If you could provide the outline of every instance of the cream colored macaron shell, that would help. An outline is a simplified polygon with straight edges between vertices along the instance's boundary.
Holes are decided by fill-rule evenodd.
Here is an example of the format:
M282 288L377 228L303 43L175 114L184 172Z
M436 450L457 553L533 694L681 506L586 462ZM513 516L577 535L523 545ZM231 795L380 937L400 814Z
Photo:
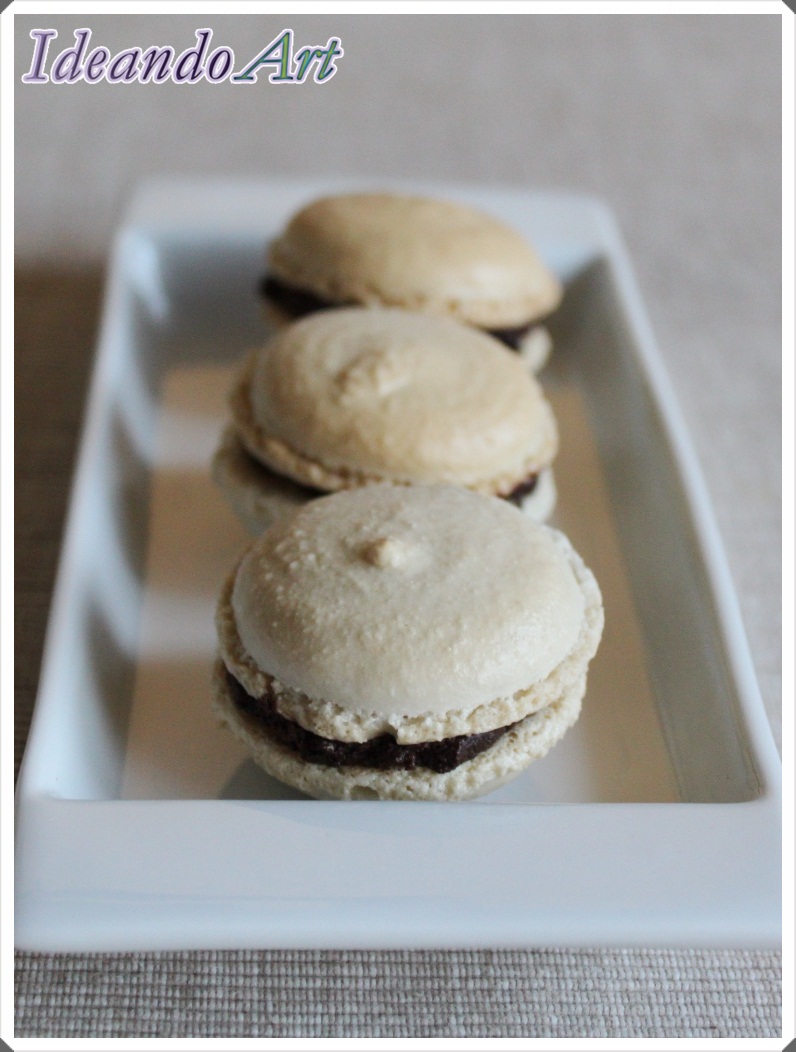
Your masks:
M570 549L555 532L534 523L506 503L449 487L400 487L374 486L314 501L290 519L271 528L250 548L237 569L231 594L231 612L242 649L256 667L269 673L284 687L355 714L378 717L378 730L397 729L408 717L443 716L453 710L461 714L521 691L549 676L577 646L589 601L573 568Z
M361 766L328 766L304 761L296 753L275 741L257 721L239 710L234 702L223 662L218 660L214 672L213 710L220 721L242 742L258 765L283 782L319 799L458 800L472 799L493 791L523 771L529 764L545 755L577 720L585 690L585 678L574 684L551 704L521 720L487 750L451 770L441 773L420 767L408 770L399 768L384 769Z
M211 476L237 517L251 534L257 536L274 523L294 513L311 500L318 498L318 493L268 469L248 453L240 441L234 427L226 426L211 462Z
M332 490L375 481L452 483L494 493L508 493L519 482L551 465L558 446L554 415L539 386L518 357L490 337L453 322L403 311L347 308L312 315L279 332L246 365L231 396L235 427L248 452L267 466L306 485Z
M233 426L228 426L223 433L211 465L213 478L237 517L253 535L258 536L271 525L297 511L312 499L318 499L318 493L268 469L248 453L240 441ZM536 484L531 492L514 501L522 512L538 522L545 522L553 512L557 498L557 490L552 467L540 472Z
M269 269L280 280L336 303L352 302L370 305L395 306L454 318L484 328L522 326L554 310L561 298L561 285L522 236L490 215L459 203L391 193L362 193L322 198L299 210L269 251Z

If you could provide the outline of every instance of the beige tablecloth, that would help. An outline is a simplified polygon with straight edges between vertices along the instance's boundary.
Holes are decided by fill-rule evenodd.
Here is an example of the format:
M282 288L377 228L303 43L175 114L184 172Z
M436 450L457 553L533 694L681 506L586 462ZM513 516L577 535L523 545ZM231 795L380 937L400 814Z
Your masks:
M17 101L16 532L16 762L27 734L96 326L101 276L110 236L130 188L142 176L158 172L359 174L372 187L398 175L576 189L602 197L615 209L628 241L645 299L708 482L738 593L765 705L777 742L780 734L780 349L779 20L777 16L337 16L332 13L291 19L298 40L323 43L335 33L346 51L330 84L291 87L54 85L19 87ZM780 1033L779 955L768 952L702 951L684 951L260 952L106 955L17 955L17 1036L346 1036L773 1037ZM168 42L187 48L201 22L244 57L277 34L287 16L47 17L65 47L74 29L90 23L96 42L112 49ZM30 63L30 32L44 16L16 18L18 77Z

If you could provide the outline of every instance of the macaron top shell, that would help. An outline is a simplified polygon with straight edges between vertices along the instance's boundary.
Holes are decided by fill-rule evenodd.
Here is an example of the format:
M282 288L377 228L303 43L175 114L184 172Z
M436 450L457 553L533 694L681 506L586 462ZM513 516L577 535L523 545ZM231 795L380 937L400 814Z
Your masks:
M394 306L457 318L473 325L488 328L520 326L546 315L560 303L561 285L522 236L493 217L459 203L387 193L362 193L321 198L297 213L269 250L270 272L283 281L334 302Z
M250 368L248 399L243 405L259 432L333 471L356 472L392 481L471 485L507 478L519 480L551 464L558 446L554 415L539 386L518 357L490 337L452 321L404 311L346 308L312 315L279 332L256 356Z
M468 710L519 691L544 678L565 659L577 642L584 618L585 600L568 556L568 548L556 532L533 522L505 502L453 487L376 485L321 498L265 532L241 560L232 588L231 605L240 642L256 665L289 688L355 713L382 715L389 720L418 714Z

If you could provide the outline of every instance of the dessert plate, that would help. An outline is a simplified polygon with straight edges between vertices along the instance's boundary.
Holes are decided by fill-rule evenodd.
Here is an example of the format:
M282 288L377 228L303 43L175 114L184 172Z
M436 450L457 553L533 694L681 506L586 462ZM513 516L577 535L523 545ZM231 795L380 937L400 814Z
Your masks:
M493 795L469 803L318 802L281 786L253 765L209 714L210 674L215 645L213 610L220 583L247 539L209 479L208 463L226 414L225 392L237 359L267 334L257 295L266 244L298 206L321 193L352 188L344 183L173 180L142 186L114 246L98 351L31 731L17 790L16 943L27 950L60 951L275 947L777 946L780 938L780 765L761 703L722 550L701 478L612 217L601 203L575 196L447 186L396 186L460 199L493 212L529 236L566 285L565 301L551 322L556 351L542 378L558 415L561 435L556 520L594 571L605 597L606 627L579 723L549 755Z

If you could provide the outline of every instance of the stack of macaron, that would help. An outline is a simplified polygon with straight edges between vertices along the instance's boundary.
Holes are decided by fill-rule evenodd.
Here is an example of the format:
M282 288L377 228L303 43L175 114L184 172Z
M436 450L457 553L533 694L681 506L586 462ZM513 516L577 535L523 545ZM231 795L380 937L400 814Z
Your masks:
M291 321L317 311L344 306L392 307L445 317L482 330L521 353L535 373L546 362L552 342L542 321L561 303L562 286L523 237L491 216L462 204L398 194L360 193L320 198L298 211L270 248L262 290L272 318L278 322Z
M217 615L220 649L215 675L214 705L218 717L243 741L256 762L280 780L315 797L461 800L495 789L546 753L578 718L589 664L602 630L602 605L595 579L561 533L539 525L504 502L458 487L375 484L317 499L263 533L244 554L223 588Z
M447 319L402 310L349 307L314 313L284 328L244 362L229 398L232 418L212 464L215 479L240 518L256 534L280 517L321 494L382 482L409 485L434 482L460 485L509 500L540 521L550 516L556 496L552 467L558 441L555 419L538 383L517 356L491 337Z
M230 395L231 418L213 462L213 476L238 517L257 537L230 574L218 605L219 654L214 679L214 711L271 775L315 797L454 800L488 793L544 754L578 718L587 671L602 634L602 603L595 579L561 533L545 525L557 498L552 469L559 439L553 413L534 374L549 353L550 339L540 320L561 300L561 286L519 234L464 205L387 194L356 194L318 200L297 213L271 247L263 289L277 332L241 364Z

